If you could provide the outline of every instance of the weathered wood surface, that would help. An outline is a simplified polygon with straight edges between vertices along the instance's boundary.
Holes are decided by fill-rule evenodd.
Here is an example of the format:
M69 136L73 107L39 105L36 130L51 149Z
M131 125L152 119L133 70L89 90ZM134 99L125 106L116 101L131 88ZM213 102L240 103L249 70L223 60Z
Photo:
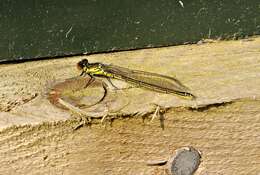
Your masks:
M46 94L52 82L69 78L79 75L74 65L83 57L77 57L68 59L50 60L0 66L0 100L0 125L2 129L0 136L1 163L0 174L7 174L113 174L164 174L163 167L152 167L146 166L146 161L167 159L175 149L185 146L193 146L202 152L202 162L196 174L260 174L260 58L260 38L256 37L251 40L225 41L195 45L191 45L105 54L94 55L87 57L92 61L99 61L154 72L159 71L164 74L172 75L174 74L198 96L196 104L167 95L135 89L130 93L131 106L124 113L130 115L138 112L140 114L131 118L120 118L110 123L99 124L98 120L90 127L84 127L74 131L73 127L77 124L75 120L67 120L72 117L69 112L53 106L47 99ZM148 118L144 119L140 116L154 111L154 106L149 103L154 103L168 108L164 115L164 121L157 118L150 123ZM53 120L59 122L53 124ZM142 98L138 97L142 93ZM195 106L199 109L191 108Z

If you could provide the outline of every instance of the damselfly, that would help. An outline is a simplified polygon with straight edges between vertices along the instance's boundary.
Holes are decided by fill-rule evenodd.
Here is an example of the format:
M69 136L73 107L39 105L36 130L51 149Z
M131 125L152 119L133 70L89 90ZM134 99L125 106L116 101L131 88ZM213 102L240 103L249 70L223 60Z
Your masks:
M126 68L113 65L109 65L101 63L95 62L97 63L89 63L87 59L84 59L77 63L78 68L82 71L81 76L86 74L90 76L91 78L87 84L88 85L93 82L95 76L96 77L101 77L106 78L111 82L110 78L111 79L116 79L124 81L139 87L159 92L169 94L174 94L180 96L178 97L182 97L190 99L194 99L196 98L193 94L189 92L189 89L185 86L178 80L175 78L168 76L155 73L147 72L138 70L134 70Z

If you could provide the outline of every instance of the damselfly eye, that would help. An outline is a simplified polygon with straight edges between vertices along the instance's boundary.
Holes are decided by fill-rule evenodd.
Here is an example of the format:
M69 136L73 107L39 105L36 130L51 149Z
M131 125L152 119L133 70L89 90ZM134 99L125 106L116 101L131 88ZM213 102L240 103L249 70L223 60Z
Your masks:
M80 70L84 68L84 67L88 67L89 64L87 59L84 59L79 62L77 64L78 69L80 69Z

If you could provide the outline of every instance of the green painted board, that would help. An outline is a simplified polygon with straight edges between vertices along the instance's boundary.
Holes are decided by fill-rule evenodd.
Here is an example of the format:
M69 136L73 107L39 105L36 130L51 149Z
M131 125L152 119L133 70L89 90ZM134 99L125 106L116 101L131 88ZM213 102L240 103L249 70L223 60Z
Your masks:
M231 39L260 34L260 0L195 0L191 1L185 0L93 0L44 0L42 1L30 0L23 1L19 0L1 0L0 5L0 62L19 60L29 60L41 58L47 58L86 54L119 50L127 50L131 49L175 45L186 43L193 43L202 39L211 38Z

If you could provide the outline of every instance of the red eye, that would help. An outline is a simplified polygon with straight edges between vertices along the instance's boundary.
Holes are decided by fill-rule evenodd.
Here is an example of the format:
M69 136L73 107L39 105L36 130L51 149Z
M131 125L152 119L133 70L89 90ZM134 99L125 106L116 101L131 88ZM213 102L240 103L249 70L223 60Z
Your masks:
M87 59L85 59L81 60L81 61L77 63L77 67L80 71L81 70L86 66L88 66L88 64L89 64Z
M83 69L83 65L81 64L79 63L81 62L77 63L77 67L80 71L81 70Z

